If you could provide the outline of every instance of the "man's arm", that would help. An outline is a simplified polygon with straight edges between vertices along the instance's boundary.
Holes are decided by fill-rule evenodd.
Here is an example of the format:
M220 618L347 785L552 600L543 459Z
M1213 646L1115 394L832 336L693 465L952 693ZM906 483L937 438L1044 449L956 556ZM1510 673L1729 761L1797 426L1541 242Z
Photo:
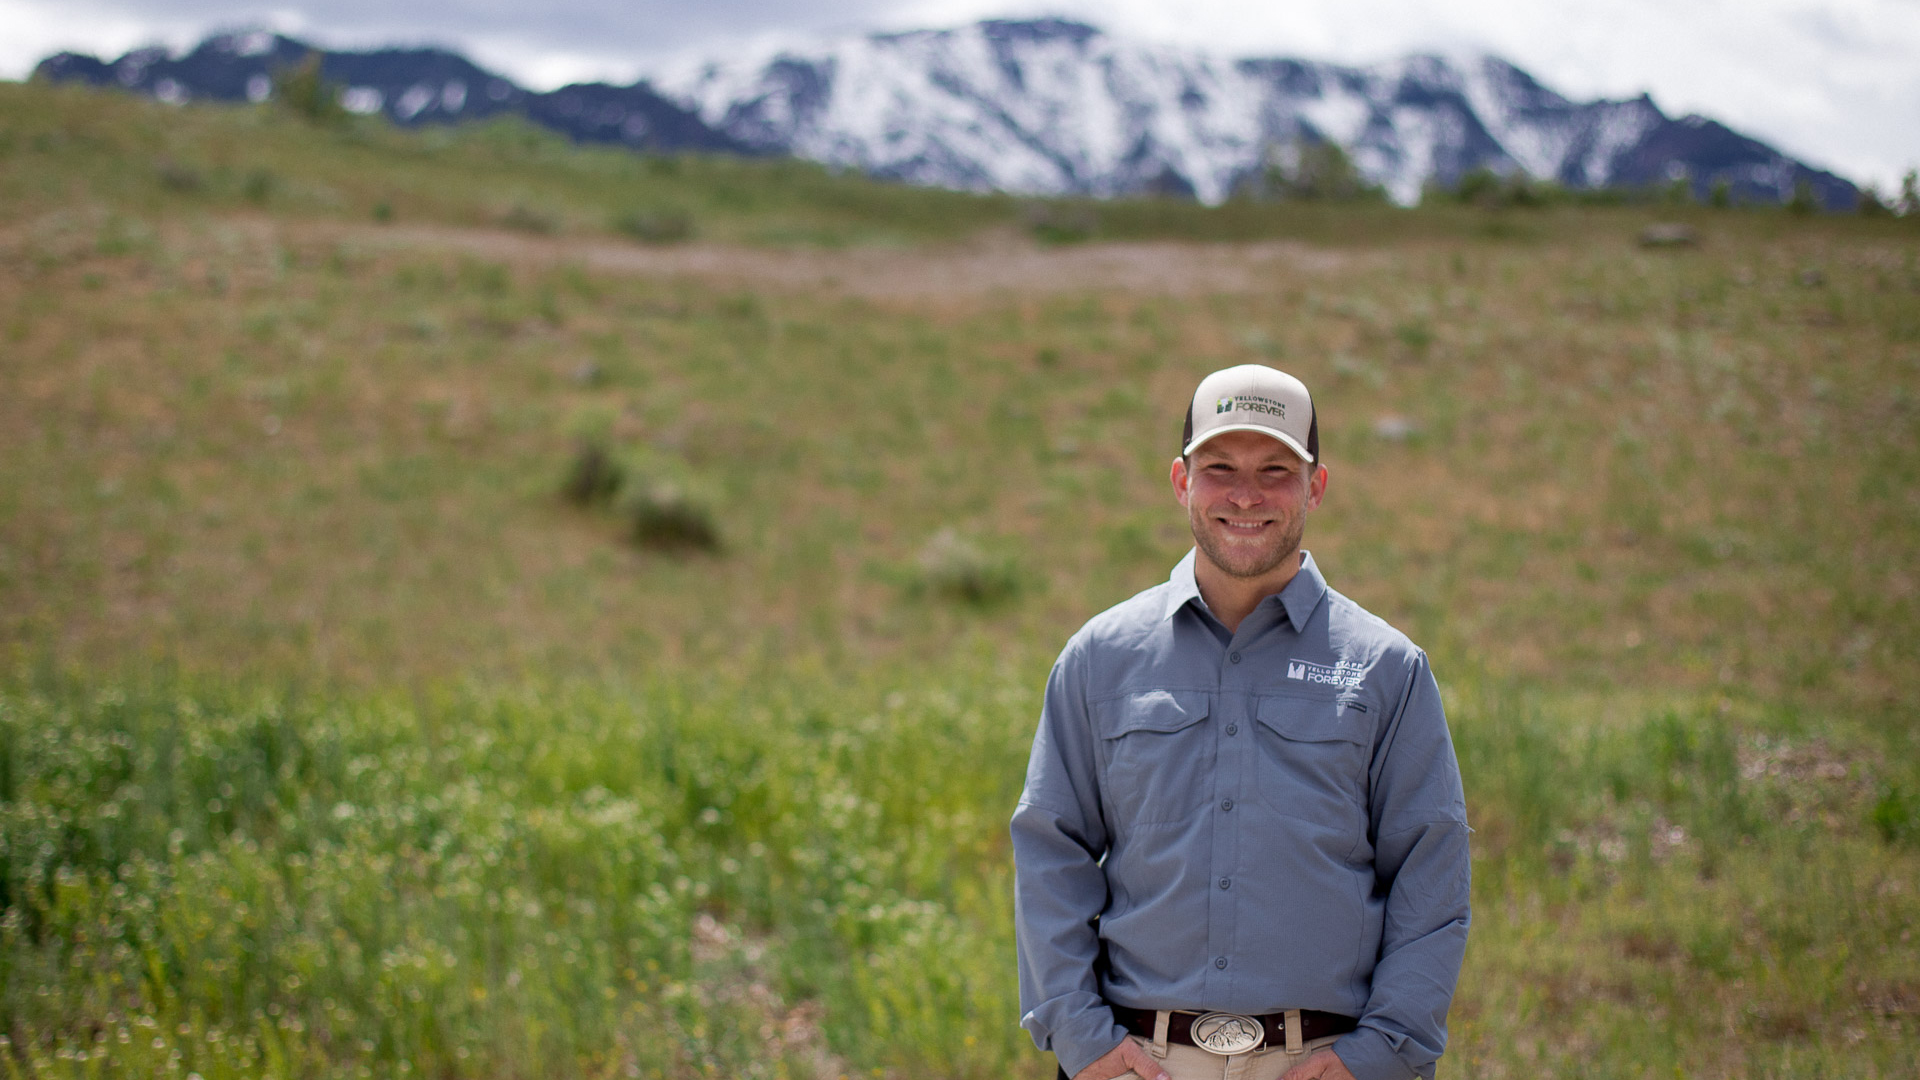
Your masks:
M1469 919L1470 867L1462 786L1436 684L1423 653L1415 654L1400 706L1376 744L1369 780L1371 836L1375 852L1375 893L1386 898L1383 934L1369 999L1358 1028L1335 1044L1334 1051L1358 1080L1401 1080L1414 1076L1431 1077L1446 1040L1445 1020L1463 959Z
M1022 1022L1041 1049L1053 1051L1069 1076L1075 1076L1119 1047L1126 1035L1100 994L1096 972L1100 946L1095 925L1108 900L1107 882L1099 861L1109 844L1099 803L1093 737L1086 707L1083 641L1078 635L1068 645L1049 677L1024 789L1011 824L1015 869L1015 924L1019 963Z

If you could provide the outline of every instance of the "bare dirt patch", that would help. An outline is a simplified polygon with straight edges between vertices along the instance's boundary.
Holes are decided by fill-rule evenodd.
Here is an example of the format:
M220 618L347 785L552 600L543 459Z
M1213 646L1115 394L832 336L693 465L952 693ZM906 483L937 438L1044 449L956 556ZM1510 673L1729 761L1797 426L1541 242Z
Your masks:
M520 264L548 265L577 264L601 271L665 277L690 277L722 284L793 290L823 290L876 299L908 301L1099 290L1166 295L1257 292L1289 273L1325 273L1371 257L1327 250L1295 241L1268 241L1240 244L1143 242L1041 247L1010 231L989 234L963 245L915 249L778 250L700 243L653 248L610 240L537 237L507 231L429 226L384 227L327 225L294 226L291 237L383 249L448 250Z

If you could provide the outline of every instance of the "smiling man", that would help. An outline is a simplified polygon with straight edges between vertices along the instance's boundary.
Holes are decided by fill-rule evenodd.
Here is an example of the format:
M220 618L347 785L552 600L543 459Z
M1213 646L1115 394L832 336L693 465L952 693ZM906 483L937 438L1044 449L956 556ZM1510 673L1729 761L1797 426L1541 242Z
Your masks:
M1301 540L1328 487L1311 395L1297 378L1257 364L1209 374L1193 395L1171 481L1196 543L1166 581L1095 617L1070 640L1050 675L1023 794L1012 820L1023 1024L1071 1080L1273 1080L1431 1078L1445 1044L1445 1020L1464 952L1469 917L1467 825L1458 771L1428 658L1402 634L1329 587Z

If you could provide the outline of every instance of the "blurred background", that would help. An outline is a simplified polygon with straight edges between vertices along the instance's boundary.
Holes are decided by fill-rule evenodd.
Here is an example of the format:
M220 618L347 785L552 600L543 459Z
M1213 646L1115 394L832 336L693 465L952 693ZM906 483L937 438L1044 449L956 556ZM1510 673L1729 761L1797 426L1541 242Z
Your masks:
M0 1062L25 1076L1047 1077L1054 1067L1017 1026L1007 833L1049 664L1086 618L1161 580L1190 544L1165 480L1191 386L1211 369L1256 360L1297 373L1315 390L1332 485L1306 539L1331 583L1427 647L1441 681L1475 826L1475 922L1443 1067L1467 1075L1912 1076L1920 1024L1920 779L1915 548L1920 537L1920 13L1901 2L1707 7L1324 4L1250 15L1153 5L559 6L539 17L476 5L223 9L170 1L60 7L7 0L0 121Z

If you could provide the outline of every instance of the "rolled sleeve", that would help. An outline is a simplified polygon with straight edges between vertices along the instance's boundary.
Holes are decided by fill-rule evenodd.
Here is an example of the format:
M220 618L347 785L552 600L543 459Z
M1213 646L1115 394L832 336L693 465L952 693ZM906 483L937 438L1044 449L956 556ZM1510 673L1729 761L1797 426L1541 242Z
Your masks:
M1333 1047L1357 1080L1403 1080L1411 1076L1432 1077L1446 1043L1446 1016L1463 960L1469 922L1470 864L1462 786L1437 687L1424 654L1415 653L1400 706L1377 741L1370 781L1376 895L1385 898L1382 936L1368 1003L1357 1028Z
M1022 1023L1040 1049L1053 1051L1070 1077L1117 1045L1126 1036L1099 992L1096 969L1100 946L1096 924L1108 898L1108 886L1100 861L1109 843L1098 802L1093 739L1087 714L1083 666L1076 640L1070 643L1050 675L1023 793L1011 823L1015 873L1015 922L1019 962Z

